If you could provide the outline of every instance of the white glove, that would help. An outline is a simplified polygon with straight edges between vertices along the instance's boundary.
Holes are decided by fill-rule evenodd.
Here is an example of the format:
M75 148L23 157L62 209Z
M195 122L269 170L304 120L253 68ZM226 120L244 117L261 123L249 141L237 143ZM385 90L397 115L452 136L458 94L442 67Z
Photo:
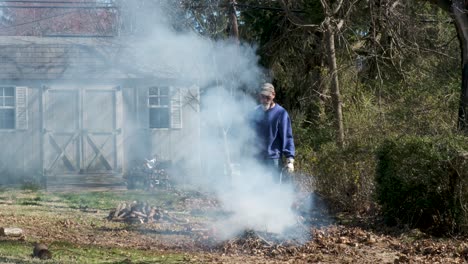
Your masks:
M287 162L286 166L285 166L288 172L289 173L293 173L294 171L294 160L293 158L289 158L288 157Z

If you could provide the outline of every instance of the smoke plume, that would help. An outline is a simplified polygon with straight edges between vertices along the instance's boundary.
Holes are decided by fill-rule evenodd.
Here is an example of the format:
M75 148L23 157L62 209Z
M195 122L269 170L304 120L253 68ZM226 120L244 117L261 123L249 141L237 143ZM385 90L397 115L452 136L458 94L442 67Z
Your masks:
M151 14L145 14L143 10L138 10L140 19L153 18L151 23L143 21L133 23L146 27L138 38L132 38L131 41L137 50L134 63L143 71L158 74L165 73L175 77L182 83L191 83L199 86L202 92L201 110L203 133L200 153L201 157L195 157L207 164L199 177L199 183L205 183L205 187L217 194L225 209L230 212L230 217L217 224L217 230L221 230L224 237L232 236L247 228L278 233L295 224L295 215L291 209L295 196L292 186L275 183L271 177L259 164L244 155L255 139L245 118L254 108L256 104L255 100L239 91L254 91L264 80L263 69L259 66L255 48L249 45L239 44L228 39L215 41L188 30L175 30L173 25L174 17L168 17L164 14L179 14L180 12L162 12L163 9L153 9ZM227 179L225 173L232 170L232 179Z

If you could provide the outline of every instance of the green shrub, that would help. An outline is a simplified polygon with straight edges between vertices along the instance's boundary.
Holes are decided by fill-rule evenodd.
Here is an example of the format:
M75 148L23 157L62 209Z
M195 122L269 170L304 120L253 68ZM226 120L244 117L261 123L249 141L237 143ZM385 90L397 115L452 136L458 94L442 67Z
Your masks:
M335 209L353 212L361 211L370 205L374 191L375 157L375 153L373 148L369 146L360 145L356 143L350 143L343 150L332 143L322 145L315 160L314 168L315 187L317 191L329 200Z
M377 186L376 191L378 201L382 206L382 210L389 224L408 224L413 227L417 227L437 233L445 233L464 229L467 219L468 194L466 186L468 174L467 160L464 156L468 148L468 142L466 137L455 137L451 138L406 136L401 138L386 140L378 151L378 163L376 177Z
M315 167L317 163L317 154L316 150L319 149L322 144L325 144L333 140L333 134L332 125L326 125L310 122L312 121L307 120L306 115L300 111L292 111L291 114L296 151L295 162L296 172L294 175L295 181L297 182L301 189L308 191L312 191L315 185L314 181Z

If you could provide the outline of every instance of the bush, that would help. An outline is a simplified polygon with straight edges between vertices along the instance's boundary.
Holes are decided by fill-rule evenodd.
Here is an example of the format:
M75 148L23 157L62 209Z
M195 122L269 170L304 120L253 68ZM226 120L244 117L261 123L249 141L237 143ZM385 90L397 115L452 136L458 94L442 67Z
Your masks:
M406 224L439 234L465 229L467 221L468 192L467 187L468 180L468 157L465 157L468 146L467 137L440 138L436 137L423 137L409 136L396 139L389 139L384 142L378 152L378 163L376 177L377 189L376 187L377 200L381 204L384 215L389 224Z
M333 143L323 144L317 154L314 172L315 183L317 192L318 192L328 199L336 210L343 210L351 212L357 212L368 208L372 202L372 196L374 192L375 154L373 147L368 146L361 146L356 143L351 143L342 150Z
M314 190L315 180L313 176L315 173L315 169L317 162L317 154L316 149L319 149L322 144L325 144L333 140L333 134L332 125L321 125L307 120L305 113L300 111L292 111L291 115L295 145L296 149L295 163L296 171L294 177L300 188L305 191L310 191Z

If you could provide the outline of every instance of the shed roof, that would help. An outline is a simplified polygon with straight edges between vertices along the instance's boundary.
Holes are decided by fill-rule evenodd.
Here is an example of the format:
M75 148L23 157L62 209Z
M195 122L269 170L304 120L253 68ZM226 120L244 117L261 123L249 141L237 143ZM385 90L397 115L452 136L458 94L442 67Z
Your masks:
M131 54L129 46L123 45L121 40L114 38L55 37L9 36L0 36L0 79L19 80L46 80L69 79L117 79L140 78L151 76L156 78L154 69L151 70L152 73L146 72L142 69L138 69L124 63ZM161 70L158 74L165 78L171 78L170 73Z

